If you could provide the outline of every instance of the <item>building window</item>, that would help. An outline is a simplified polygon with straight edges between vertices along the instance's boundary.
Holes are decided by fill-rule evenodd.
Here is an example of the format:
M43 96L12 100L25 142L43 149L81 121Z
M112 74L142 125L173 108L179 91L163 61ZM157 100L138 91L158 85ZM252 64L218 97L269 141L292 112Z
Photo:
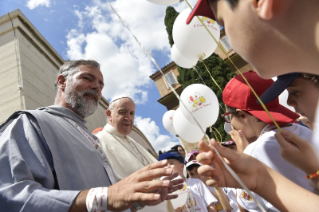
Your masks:
M169 85L166 83L168 83L172 86L177 84L178 83L175 76L173 72L172 71L166 74L165 75L165 79L164 81L168 88L169 88Z
M226 51L229 52L232 50L232 46L230 44L228 40L228 38L229 37L225 36L221 38L221 42Z

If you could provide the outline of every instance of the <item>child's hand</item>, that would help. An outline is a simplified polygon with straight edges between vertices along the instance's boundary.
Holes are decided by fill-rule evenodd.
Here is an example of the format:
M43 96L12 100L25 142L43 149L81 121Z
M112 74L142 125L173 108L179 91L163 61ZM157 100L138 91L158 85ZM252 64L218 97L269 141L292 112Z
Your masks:
M246 138L242 130L237 130L233 128L232 127L232 131L229 132L230 135L232 139L236 144L237 148L237 151L242 152L243 152L245 148L249 145L249 143Z
M249 189L253 190L257 190L261 188L265 182L264 176L265 176L266 169L264 164L250 156L221 146L216 142L212 138L210 146L201 141L199 144L199 149L201 153L196 157L197 161L205 165L198 168L198 173L202 175L210 177L210 179L206 181L207 185L212 186L224 187L241 188L239 184L228 171L223 164L221 160L218 156L213 150L212 145L215 147L223 158L226 163L235 171Z
M275 134L275 138L276 138L281 148L281 155L285 160L298 168L302 170L307 174L312 174L318 171L319 169L319 160L314 148L313 148L312 144L308 141L299 137L293 133L287 130L283 130L283 132L282 133L278 132Z

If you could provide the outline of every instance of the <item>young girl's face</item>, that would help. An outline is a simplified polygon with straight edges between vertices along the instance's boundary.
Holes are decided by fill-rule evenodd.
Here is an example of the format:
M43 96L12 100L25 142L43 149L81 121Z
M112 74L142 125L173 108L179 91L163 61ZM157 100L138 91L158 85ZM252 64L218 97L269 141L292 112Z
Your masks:
M308 117L309 121L314 122L315 117L315 113L319 96L319 90L312 81L303 79L301 78L296 78L287 88L289 95L288 99L287 100L287 104L295 108L295 111L303 116Z

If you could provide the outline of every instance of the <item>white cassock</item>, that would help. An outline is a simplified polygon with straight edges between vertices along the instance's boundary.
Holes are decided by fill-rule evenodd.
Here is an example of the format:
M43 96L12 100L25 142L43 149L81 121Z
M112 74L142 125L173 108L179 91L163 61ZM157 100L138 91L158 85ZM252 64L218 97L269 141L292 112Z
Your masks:
M94 135L97 136L101 142L101 146L105 153L112 167L116 177L118 181L119 181L135 172L152 163L157 162L157 159L152 156L147 150L138 143L128 136L125 136L116 131L114 127L108 124L106 124L102 131L101 131ZM146 207L140 211L164 212L171 211L175 210L169 206L170 210L168 207L167 201L166 201L156 206Z

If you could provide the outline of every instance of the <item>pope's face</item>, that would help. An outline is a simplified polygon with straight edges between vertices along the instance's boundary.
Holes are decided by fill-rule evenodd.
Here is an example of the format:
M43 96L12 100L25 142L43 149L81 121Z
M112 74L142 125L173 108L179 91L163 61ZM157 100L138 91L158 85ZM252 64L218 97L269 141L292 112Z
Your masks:
M115 104L112 110L107 110L108 122L111 125L121 134L124 135L129 135L131 132L133 127L135 112L135 105L133 101L131 99L127 98L123 98L115 101L114 104Z

